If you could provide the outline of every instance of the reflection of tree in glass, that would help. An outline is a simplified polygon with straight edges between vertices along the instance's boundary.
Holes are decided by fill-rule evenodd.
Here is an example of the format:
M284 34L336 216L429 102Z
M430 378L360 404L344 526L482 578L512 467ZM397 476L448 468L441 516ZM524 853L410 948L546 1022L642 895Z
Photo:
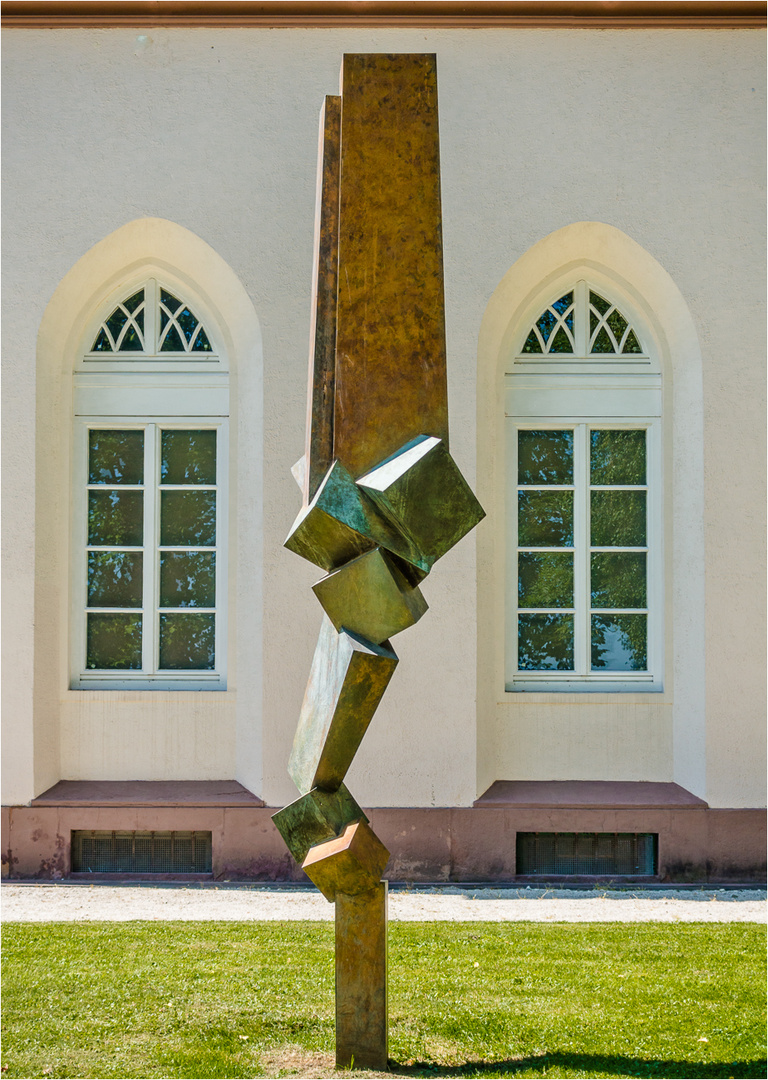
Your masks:
M215 603L215 554L196 552L189 553L165 552L161 557L161 584L160 607L213 607Z
M573 603L573 553L521 553L518 557L518 595L520 607L571 607Z
M591 558L591 590L592 606L596 608L646 608L646 556L644 552L617 552L615 553L592 553Z
M647 670L647 619L645 615L637 614L627 615L592 616L591 665L593 670L623 670L642 671Z
M574 642L573 615L531 614L519 615L518 640L518 670L573 670Z
M92 545L141 546L143 539L143 492L108 490L104 491L90 491L88 502L88 543Z
M520 430L518 434L518 483L524 485L555 484L567 485L573 483L573 432L569 430L538 431Z
M202 484L211 485L216 483L216 430L167 430L162 432L161 479L162 484Z
M215 546L216 536L216 493L212 491L162 491L161 496L161 544L172 546Z
M550 547L573 546L573 491L519 491L518 544L522 547Z
M89 433L89 484L122 484L141 485L143 481L144 434L142 430L104 430L92 429Z
M645 430L593 430L590 435L591 449L590 480L593 485L644 485L646 477L646 435Z
M142 554L138 552L90 552L88 556L88 607L142 607Z
M646 540L646 496L644 491L614 491L592 490L591 495L591 542L593 546L644 547Z
M87 668L92 669L117 669L136 670L141 668L142 664L141 652L142 618L141 614L97 614L90 613L88 617L87 638Z
M186 669L209 670L214 667L215 651L215 616L211 614L160 614L160 668L174 670Z

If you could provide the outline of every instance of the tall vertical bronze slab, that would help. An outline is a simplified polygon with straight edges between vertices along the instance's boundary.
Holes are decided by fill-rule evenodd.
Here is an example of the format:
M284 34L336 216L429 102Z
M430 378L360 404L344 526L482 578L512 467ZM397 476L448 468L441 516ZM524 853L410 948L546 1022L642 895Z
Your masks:
M434 435L448 442L448 423L436 63L434 54L344 55L342 71L341 166L339 217L339 264L335 380L334 453L357 479L417 435Z
M312 305L310 340L309 379L306 433L304 499L305 504L311 501L333 460L333 437L338 249L339 186L340 158L339 150L341 102L339 96L326 96L320 117Z
M370 890L353 896L337 892L335 903L336 952L336 1066L386 1071L387 1065L387 883L383 880Z

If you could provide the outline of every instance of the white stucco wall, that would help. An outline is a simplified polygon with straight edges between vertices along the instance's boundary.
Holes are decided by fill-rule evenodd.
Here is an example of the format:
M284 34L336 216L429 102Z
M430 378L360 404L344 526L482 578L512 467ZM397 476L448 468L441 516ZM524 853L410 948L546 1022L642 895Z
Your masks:
M489 299L511 266L542 238L573 222L597 220L624 232L669 273L690 311L701 348L704 412L703 591L707 626L700 724L706 733L699 794L720 807L763 804L763 508L764 198L764 36L760 31L412 30L150 30L7 31L4 37L4 399L5 705L4 802L24 802L61 775L62 714L51 696L41 713L33 694L35 622L46 618L45 603L35 608L35 442L44 451L46 432L35 431L36 339L46 306L65 275L91 247L134 218L157 217L179 224L210 245L242 284L253 303L263 334L263 477L247 459L238 481L243 492L263 481L263 642L258 683L236 685L238 720L227 721L217 749L251 761L243 776L261 775L261 795L274 806L295 796L285 766L321 617L309 588L316 572L281 546L299 503L289 468L303 448L318 111L324 94L335 92L344 51L435 51L438 59L452 451L471 484L476 482L477 337ZM551 777L560 766L556 726L537 744L537 715L522 716L510 735L476 704L477 576L492 572L473 536L442 560L424 586L430 612L396 641L401 663L348 778L358 800L369 805L445 805L470 803L498 766L488 746L504 745L504 778ZM635 705L606 705L611 730L605 768L621 779L669 779L670 721L662 714L642 767L620 730L637 731ZM107 775L111 766L104 739L64 749L68 768ZM135 770L156 768L159 741L147 739L135 749ZM213 704L196 745L202 755L217 731ZM243 527L237 541L246 564L251 540Z

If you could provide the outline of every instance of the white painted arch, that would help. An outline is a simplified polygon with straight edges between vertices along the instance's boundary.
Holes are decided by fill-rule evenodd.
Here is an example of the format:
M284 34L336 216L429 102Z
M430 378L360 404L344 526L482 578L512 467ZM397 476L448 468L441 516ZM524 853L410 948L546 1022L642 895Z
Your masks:
M262 359L261 329L252 302L233 270L205 241L176 223L158 218L140 218L120 227L83 255L59 284L44 313L37 341L35 621L34 716L14 715L14 742L23 758L24 791L14 792L13 802L24 802L60 779L238 779L255 791L261 785L261 732L258 703L261 699ZM152 691L73 691L68 688L70 513L73 373L96 315L115 292L144 276L159 276L176 285L212 332L228 362L231 389L229 601L230 675L227 691L216 694ZM32 720L32 746L27 734Z
M478 541L478 791L497 779L575 779L674 780L703 798L706 794L704 645L704 497L702 360L697 333L686 301L668 273L646 250L624 232L601 222L578 222L545 236L512 265L492 295L482 319L478 349L478 495L492 521ZM505 487L503 378L514 343L543 294L565 282L583 277L605 286L628 317L637 319L651 339L663 376L665 450L664 473L666 532L666 678L664 694L506 694L503 675L504 629Z

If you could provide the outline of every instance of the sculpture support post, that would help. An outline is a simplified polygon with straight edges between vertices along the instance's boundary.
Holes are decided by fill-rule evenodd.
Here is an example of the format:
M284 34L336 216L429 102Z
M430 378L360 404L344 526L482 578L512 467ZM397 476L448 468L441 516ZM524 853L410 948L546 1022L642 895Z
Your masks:
M325 612L288 769L302 796L272 818L293 855L326 898L336 904L336 1063L340 1066L387 1070L387 884L381 880L389 855L343 781L399 661L388 639L418 622L428 608L419 587L437 561L485 515L449 453L436 63L434 54L345 55L340 97L327 97L321 118L313 315L305 456L292 470L303 492L303 506L284 545L328 573L312 587Z
M371 890L352 896L342 893L336 895L335 927L336 1037L336 1067L354 1067L385 1071L387 1062L387 882L381 881Z

